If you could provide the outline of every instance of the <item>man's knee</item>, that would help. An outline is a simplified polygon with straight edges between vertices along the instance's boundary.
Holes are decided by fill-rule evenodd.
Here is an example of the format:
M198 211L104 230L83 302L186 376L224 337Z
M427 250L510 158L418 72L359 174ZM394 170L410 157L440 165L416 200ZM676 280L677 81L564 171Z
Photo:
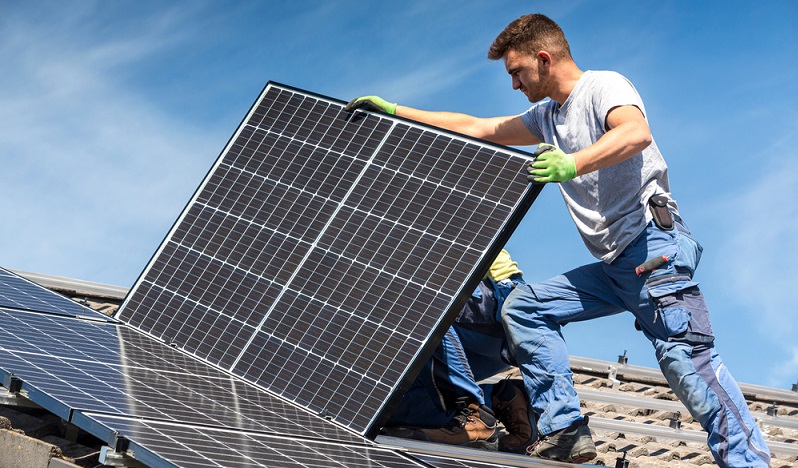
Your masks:
M710 349L705 346L695 347L687 343L670 342L668 343L661 343L662 349L658 350L660 367L666 379L673 390L694 418L707 430L714 417L722 408L712 381L708 381L714 375L709 358L709 352L704 357L704 350Z

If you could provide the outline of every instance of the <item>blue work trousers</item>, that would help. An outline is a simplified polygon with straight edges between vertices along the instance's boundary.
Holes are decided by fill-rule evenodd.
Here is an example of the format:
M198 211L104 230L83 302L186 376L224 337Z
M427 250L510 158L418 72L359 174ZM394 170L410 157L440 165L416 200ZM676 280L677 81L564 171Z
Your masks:
M478 385L477 382L512 368L501 356L506 338L478 332L478 328L461 326L456 323L447 330L443 339L398 405L388 422L389 426L442 427L456 415L455 401L461 397L469 397L472 401L490 406L492 385ZM496 307L493 311L498 322L500 318L499 311L504 301L516 283L507 282L494 284L492 298L486 298ZM481 295L479 288L474 292L474 296ZM481 300L481 296L473 299Z
M541 434L549 434L582 419L578 394L574 388L565 341L560 328L565 324L631 311L644 335L652 342L661 369L671 388L708 434L708 444L718 465L738 467L769 465L769 451L736 382L724 365L714 347L709 315L697 283L691 279L700 258L701 248L681 222L671 231L662 230L652 222L611 264L600 262L587 265L540 283L517 287L508 297L502 311L504 325L510 349L520 366L533 409L540 415L538 427ZM652 272L639 275L634 270L648 259L665 256L668 262Z

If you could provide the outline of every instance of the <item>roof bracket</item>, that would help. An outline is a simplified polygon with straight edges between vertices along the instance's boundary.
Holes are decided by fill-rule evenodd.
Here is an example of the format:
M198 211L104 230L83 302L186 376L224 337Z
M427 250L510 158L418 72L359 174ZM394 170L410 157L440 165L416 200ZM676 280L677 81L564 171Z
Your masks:
M100 453L99 462L107 466L133 468L147 468L147 465L140 462L131 456L126 452L120 452L115 450L109 446L103 446Z
M11 393L15 394L20 392L22 388L23 381L17 377L12 374L9 374L4 377L3 382L3 386Z
M622 365L627 365L628 363L627 350L624 350L623 355L619 355L618 358L618 363Z
M38 408L41 407L27 398L27 391L22 390L23 381L12 374L8 374L4 377L0 391L0 405L4 405L18 407L25 407Z
M612 389L615 390L619 389L620 385L620 381L617 378L617 369L614 365L610 365L608 369L608 378L612 383Z
M771 406L767 407L766 412L768 416L775 417L778 415L778 406L776 402L774 402Z
M680 418L681 414L678 410L672 418L668 418L670 421L669 426L673 429L678 431L681 430L681 422Z
M630 460L626 459L627 451L623 451L623 457L621 458L616 458L616 461L615 468L628 468L629 466L629 461Z

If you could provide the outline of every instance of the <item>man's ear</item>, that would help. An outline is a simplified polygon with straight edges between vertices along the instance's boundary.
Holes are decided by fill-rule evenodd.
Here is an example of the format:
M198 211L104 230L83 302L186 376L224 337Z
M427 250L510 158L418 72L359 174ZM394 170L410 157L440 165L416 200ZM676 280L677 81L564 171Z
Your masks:
M551 65L552 61L552 55L548 52L544 50L540 50L542 51L537 52L536 57L539 60L544 64L547 65Z

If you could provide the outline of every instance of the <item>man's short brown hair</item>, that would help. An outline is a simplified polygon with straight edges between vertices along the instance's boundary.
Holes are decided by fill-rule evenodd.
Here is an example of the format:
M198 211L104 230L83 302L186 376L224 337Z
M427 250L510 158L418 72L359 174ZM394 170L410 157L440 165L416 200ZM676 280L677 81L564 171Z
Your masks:
M495 39L488 52L488 58L492 60L498 60L504 57L508 50L513 50L526 54L533 55L540 51L545 50L560 59L572 59L569 45L561 28L551 19L541 14L529 14L520 17L509 24Z

